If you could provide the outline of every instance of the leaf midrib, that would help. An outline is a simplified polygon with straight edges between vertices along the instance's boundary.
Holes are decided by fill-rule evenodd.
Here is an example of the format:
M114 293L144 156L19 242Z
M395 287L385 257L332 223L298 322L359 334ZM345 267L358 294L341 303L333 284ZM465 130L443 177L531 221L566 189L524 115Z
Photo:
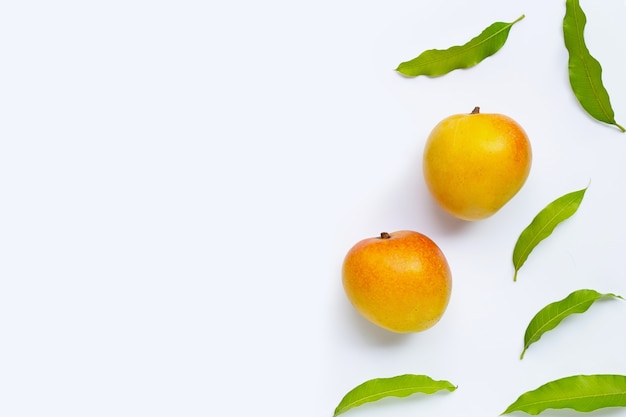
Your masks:
M579 12L585 14L581 7L578 0L572 0L575 6L573 13L573 19L575 24L578 49L578 54L584 68L584 73L590 86L597 103L606 120L610 121L611 123L615 123L614 118L610 116L610 112L604 106L592 77L586 57L594 59L591 55L586 45L584 38L584 29L585 25L580 23L579 16Z
M565 309L562 313L557 314L554 318L548 321L535 332L533 334L530 338L526 348L528 348L533 341L537 341L533 338L535 338L537 334L542 334L542 330L555 321L559 322L563 320L563 319L571 314L569 312L575 309L584 304L589 302L589 300L585 300L575 304L570 307ZM564 317L560 320L557 320L562 317ZM595 297L596 299L599 297ZM596 300L592 300L592 302Z
M486 28L483 32L463 45L454 46L447 49L432 49L426 52L449 52L448 56L438 58L426 61L425 64L437 63L455 58L460 55L468 51L470 51L482 45L504 31L509 30L516 23L525 17L523 14L521 17L512 22L507 23L501 28L486 38L473 45L469 46L473 40L478 38L488 29L497 24L502 22L495 23Z
M606 397L613 396L621 396L626 395L626 391L620 391L622 392L599 393L584 395L565 397L560 398L556 399L552 398L553 399L540 400L526 403L525 406L529 406L550 403L556 403L565 401L578 400ZM573 408L569 406L565 408ZM554 408L553 406L548 408Z
M451 54L449 56L436 59L426 62L429 63L435 63L451 59L463 54L464 53L472 50L486 43L504 31L510 29L514 23L509 23L496 32L484 39L471 46L467 46L473 41L471 40L464 45L460 46L454 46L446 50ZM443 52L447 51L445 50L438 50ZM480 37L480 34L477 36Z
M342 409L352 408L356 405L364 404L368 402L375 398L383 398L389 396L393 396L404 397L412 394L423 393L427 393L434 388L431 386L416 386L414 387L407 387L387 390L378 392L374 394L368 395L346 404ZM401 393L406 391L406 395L399 395L396 393ZM449 389L447 388L441 388L444 389Z
M538 231L535 235L529 242L523 250L520 255L518 262L515 267L517 271L521 265L527 257L530 252L529 248L535 247L541 239L537 240L541 233L549 227L560 214L572 205L576 200L576 196L572 196L572 200L570 201L559 211L542 227Z

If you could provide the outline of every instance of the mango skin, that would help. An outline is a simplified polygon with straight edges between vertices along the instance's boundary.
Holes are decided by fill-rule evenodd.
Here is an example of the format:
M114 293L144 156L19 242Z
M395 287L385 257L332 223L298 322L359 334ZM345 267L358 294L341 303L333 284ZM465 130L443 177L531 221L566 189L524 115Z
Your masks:
M506 115L485 113L470 113L453 115L444 119L433 128L425 144L423 156L423 175L428 188L433 198L446 212L460 219L471 221L484 219L493 215L515 196L525 183L532 165L532 151L529 139L523 128L514 120Z
M439 247L428 237L418 232L405 230L386 234L388 238L377 237L364 239L351 248L344 259L342 270L342 282L347 297L356 310L369 321L387 330L398 333L409 333L420 332L432 327L440 320L447 308L451 296L452 286L452 276L448 262Z

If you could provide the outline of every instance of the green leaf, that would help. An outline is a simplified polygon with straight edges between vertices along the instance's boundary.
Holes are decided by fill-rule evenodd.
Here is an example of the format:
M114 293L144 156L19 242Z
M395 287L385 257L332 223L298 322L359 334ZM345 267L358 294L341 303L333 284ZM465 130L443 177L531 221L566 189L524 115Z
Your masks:
M584 37L584 29L586 22L586 17L580 5L578 0L566 0L566 11L563 23L564 42L569 54L568 70L570 83L574 94L586 112L598 121L617 126L622 132L626 130L615 121L614 114L607 91L602 82L602 68L600 64L590 53L586 45Z
M530 322L526 330L524 338L524 347L520 359L523 359L525 352L531 344L539 340L543 334L553 329L567 317L573 314L583 313L588 310L593 303L602 298L610 297L623 299L621 296L613 294L602 294L594 290L582 289L573 292L563 299L559 301L549 304L538 312Z
M431 394L441 390L455 391L456 387L448 381L436 381L429 377L424 375L407 374L389 378L378 378L367 381L357 386L345 395L335 410L334 417L351 409L362 405L369 402L377 401L383 398L392 396L397 397L405 397L417 393Z
M502 22L498 22L494 23L485 29L482 33L465 44L461 46L453 46L445 50L432 49L424 51L414 59L400 63L396 70L405 76L414 77L421 75L431 76L432 77L444 75L456 69L468 68L474 66L486 58L494 54L503 47L506 41L510 30L513 25L524 18L524 14L516 20L510 23Z
M513 255L513 264L515 269L514 278L515 282L517 279L517 273L527 259L532 250L543 240L549 236L559 224L573 215L578 209L583 198L587 188L566 194L553 201L540 211L528 226L523 230L518 239L514 248Z
M545 384L534 390L523 394L501 414L506 414L516 411L521 411L532 415L536 415L547 409L559 409L570 408L576 411L587 412L609 407L626 407L626 376L622 375L600 374L602 375L579 375L562 378Z

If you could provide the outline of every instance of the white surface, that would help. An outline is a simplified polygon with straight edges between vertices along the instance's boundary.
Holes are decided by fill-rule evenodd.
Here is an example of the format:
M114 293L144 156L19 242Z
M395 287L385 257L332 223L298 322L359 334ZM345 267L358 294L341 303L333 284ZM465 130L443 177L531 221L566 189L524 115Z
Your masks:
M524 329L535 311L581 287L626 295L624 191L626 184L626 135L590 119L574 100L567 81L567 56L560 33L565 2L463 1L226 2L129 0L100 2L8 2L0 8L0 286L0 416L330 416L345 392L369 378L419 373L458 384L455 393L384 401L349 411L352 416L497 416L520 394L554 378L580 373L626 373L626 302L602 302L546 335L519 360ZM421 150L429 130L443 117L476 107L512 116L526 128L534 148L533 168L525 187L507 206L489 220L469 224L450 219L433 205L421 178ZM350 307L341 288L340 267L345 251L362 238L400 229L413 229L431 236L446 253L455 277L451 304L440 324L425 333L404 336L392 335L364 322ZM586 35L589 48L604 67L604 79L619 123L626 124L626 29L624 0L583 1L589 22ZM513 21L523 13L527 17L513 27L504 49L474 68L433 79L400 77L393 68L424 50L462 44L495 21ZM514 284L510 257L518 234L544 205L561 195L592 182L579 212L533 253Z

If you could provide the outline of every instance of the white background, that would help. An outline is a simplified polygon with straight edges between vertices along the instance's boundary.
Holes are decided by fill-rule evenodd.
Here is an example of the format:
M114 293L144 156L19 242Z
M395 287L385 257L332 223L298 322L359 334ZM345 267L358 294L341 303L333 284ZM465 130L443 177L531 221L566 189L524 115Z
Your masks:
M330 416L345 393L365 380L416 372L457 384L456 392L379 401L348 412L355 416L497 416L522 393L558 377L584 373L626 373L626 301L601 301L544 336L519 361L526 324L540 308L582 287L626 295L624 191L626 184L626 135L585 115L570 91L561 27L565 1L279 1L4 1L0 18L0 416ZM513 117L527 130L534 150L533 168L523 190L495 216L475 224L456 221L441 212L430 199L421 176L421 153L426 136L437 122L450 114L470 112L474 106ZM428 234L447 255L455 283L449 308L438 325L420 334L397 335L375 328L356 314L344 296L339 273L344 254L358 240L401 228ZM617 121L626 126L626 3L622 0L585 1L588 49L601 62ZM427 49L463 44L493 22L514 20L524 13L500 51L477 66L436 78L403 78L394 71L397 65ZM579 211L533 252L514 283L511 256L516 237L542 207L559 196L591 184Z

